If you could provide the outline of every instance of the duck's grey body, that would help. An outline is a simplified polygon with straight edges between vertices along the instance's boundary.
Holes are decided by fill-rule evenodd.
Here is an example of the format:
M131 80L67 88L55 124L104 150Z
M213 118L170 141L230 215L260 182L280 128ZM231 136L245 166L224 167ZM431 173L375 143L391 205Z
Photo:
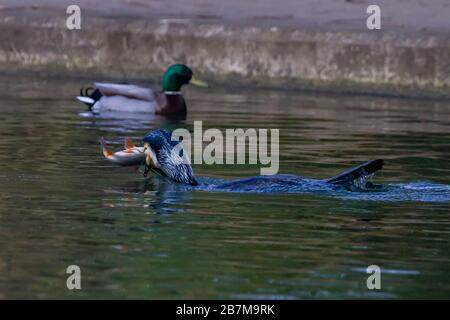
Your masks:
M136 85L104 83L95 83L95 91L91 96L83 95L77 97L78 100L89 105L92 112L98 114L105 112L121 112L144 113L156 113L161 109L160 104L164 102L159 93L156 94L152 89L141 87ZM96 96L93 95L97 92Z
M95 87L101 91L103 95L108 96L121 96L146 101L155 101L155 94L152 89L139 86L131 84L123 84L103 83L95 82Z
M92 106L91 112L98 114L106 112L121 112L144 113L149 113L153 114L156 113L157 107L157 103L154 101L147 101L135 99L128 98L123 96L104 96Z
M95 83L95 90L91 93L86 93L77 97L78 100L88 105L91 111L96 114L103 114L108 112L121 113L154 114L177 117L184 117L187 113L187 107L183 96L180 91L173 92L169 91L157 92L149 88L140 87L135 85L130 85L106 83Z

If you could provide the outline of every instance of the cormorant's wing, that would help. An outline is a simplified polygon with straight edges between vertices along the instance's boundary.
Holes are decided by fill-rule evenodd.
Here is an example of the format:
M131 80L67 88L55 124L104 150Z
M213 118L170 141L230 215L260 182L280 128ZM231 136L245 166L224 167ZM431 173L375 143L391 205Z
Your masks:
M129 84L98 83L98 82L94 84L100 91L103 95L107 96L111 96L118 95L123 96L134 99L150 101L155 101L155 96L153 90L149 88L146 88L135 85Z

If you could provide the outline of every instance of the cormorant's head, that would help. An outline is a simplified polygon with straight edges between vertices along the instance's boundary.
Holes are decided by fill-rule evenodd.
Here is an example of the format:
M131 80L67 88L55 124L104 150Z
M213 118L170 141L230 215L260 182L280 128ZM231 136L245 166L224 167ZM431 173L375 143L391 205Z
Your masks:
M181 86L189 83L194 85L206 87L208 86L206 83L193 77L193 73L191 69L185 65L181 64L172 64L166 71L163 76L162 87L164 91L177 92L181 90Z
M194 176L193 171L181 142L177 140L173 141L170 133L164 129L159 129L149 133L143 138L144 148L147 155L145 163L146 169L146 173L150 170L160 175L165 176L177 182L189 184L194 186L198 184Z

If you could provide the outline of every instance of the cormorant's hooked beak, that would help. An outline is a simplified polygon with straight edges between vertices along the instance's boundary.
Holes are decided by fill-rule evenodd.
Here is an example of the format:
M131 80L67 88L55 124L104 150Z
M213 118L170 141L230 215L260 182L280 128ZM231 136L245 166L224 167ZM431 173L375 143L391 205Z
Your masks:
M145 163L145 167L143 175L146 178L148 174L150 170L151 171L159 175L163 176L167 176L167 175L164 171L160 169L158 165L157 166L158 161L155 153L148 143L145 143L144 146L143 152L146 153Z
M147 143L144 146L143 152L146 153L145 165L144 174L143 172L144 177L147 177L149 171L150 171L152 163L151 155L149 151L149 147Z
M202 87L209 87L209 85L205 82L194 77L193 76L189 82L189 84L191 84L195 86Z

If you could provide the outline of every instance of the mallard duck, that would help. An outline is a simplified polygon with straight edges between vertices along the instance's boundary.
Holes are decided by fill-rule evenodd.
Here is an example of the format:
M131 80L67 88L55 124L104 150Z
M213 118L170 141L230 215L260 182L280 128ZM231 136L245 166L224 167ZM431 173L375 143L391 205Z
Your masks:
M145 164L144 176L147 176L149 171L168 178L173 181L190 185L195 186L199 184L195 176L186 153L179 141L173 140L171 134L164 129L158 129L147 134L142 140L144 146L137 149L141 156L135 159L134 163L127 162L127 165L134 165ZM371 182L366 183L364 178L373 174L382 168L383 164L383 159L377 159L368 161L362 164L347 170L335 176L325 179L320 180L304 178L299 176L288 174L280 174L269 176L259 176L229 181L216 186L214 190L227 190L234 189L250 191L252 190L257 191L259 187L274 184L278 186L285 184L287 189L293 183L315 183L347 187L363 181L365 187L372 187ZM119 160L115 162L122 165ZM122 157L127 157L122 153ZM111 156L113 153L107 153Z
M86 104L93 113L98 114L105 111L144 113L153 113L163 115L168 115L185 116L187 112L186 104L181 91L181 87L186 84L192 84L197 86L208 87L206 83L193 77L193 73L190 68L182 64L174 64L169 67L163 76L162 83L162 91L152 90L153 89L130 84L94 83L95 87L90 87L86 89L80 89L80 95L76 99Z

